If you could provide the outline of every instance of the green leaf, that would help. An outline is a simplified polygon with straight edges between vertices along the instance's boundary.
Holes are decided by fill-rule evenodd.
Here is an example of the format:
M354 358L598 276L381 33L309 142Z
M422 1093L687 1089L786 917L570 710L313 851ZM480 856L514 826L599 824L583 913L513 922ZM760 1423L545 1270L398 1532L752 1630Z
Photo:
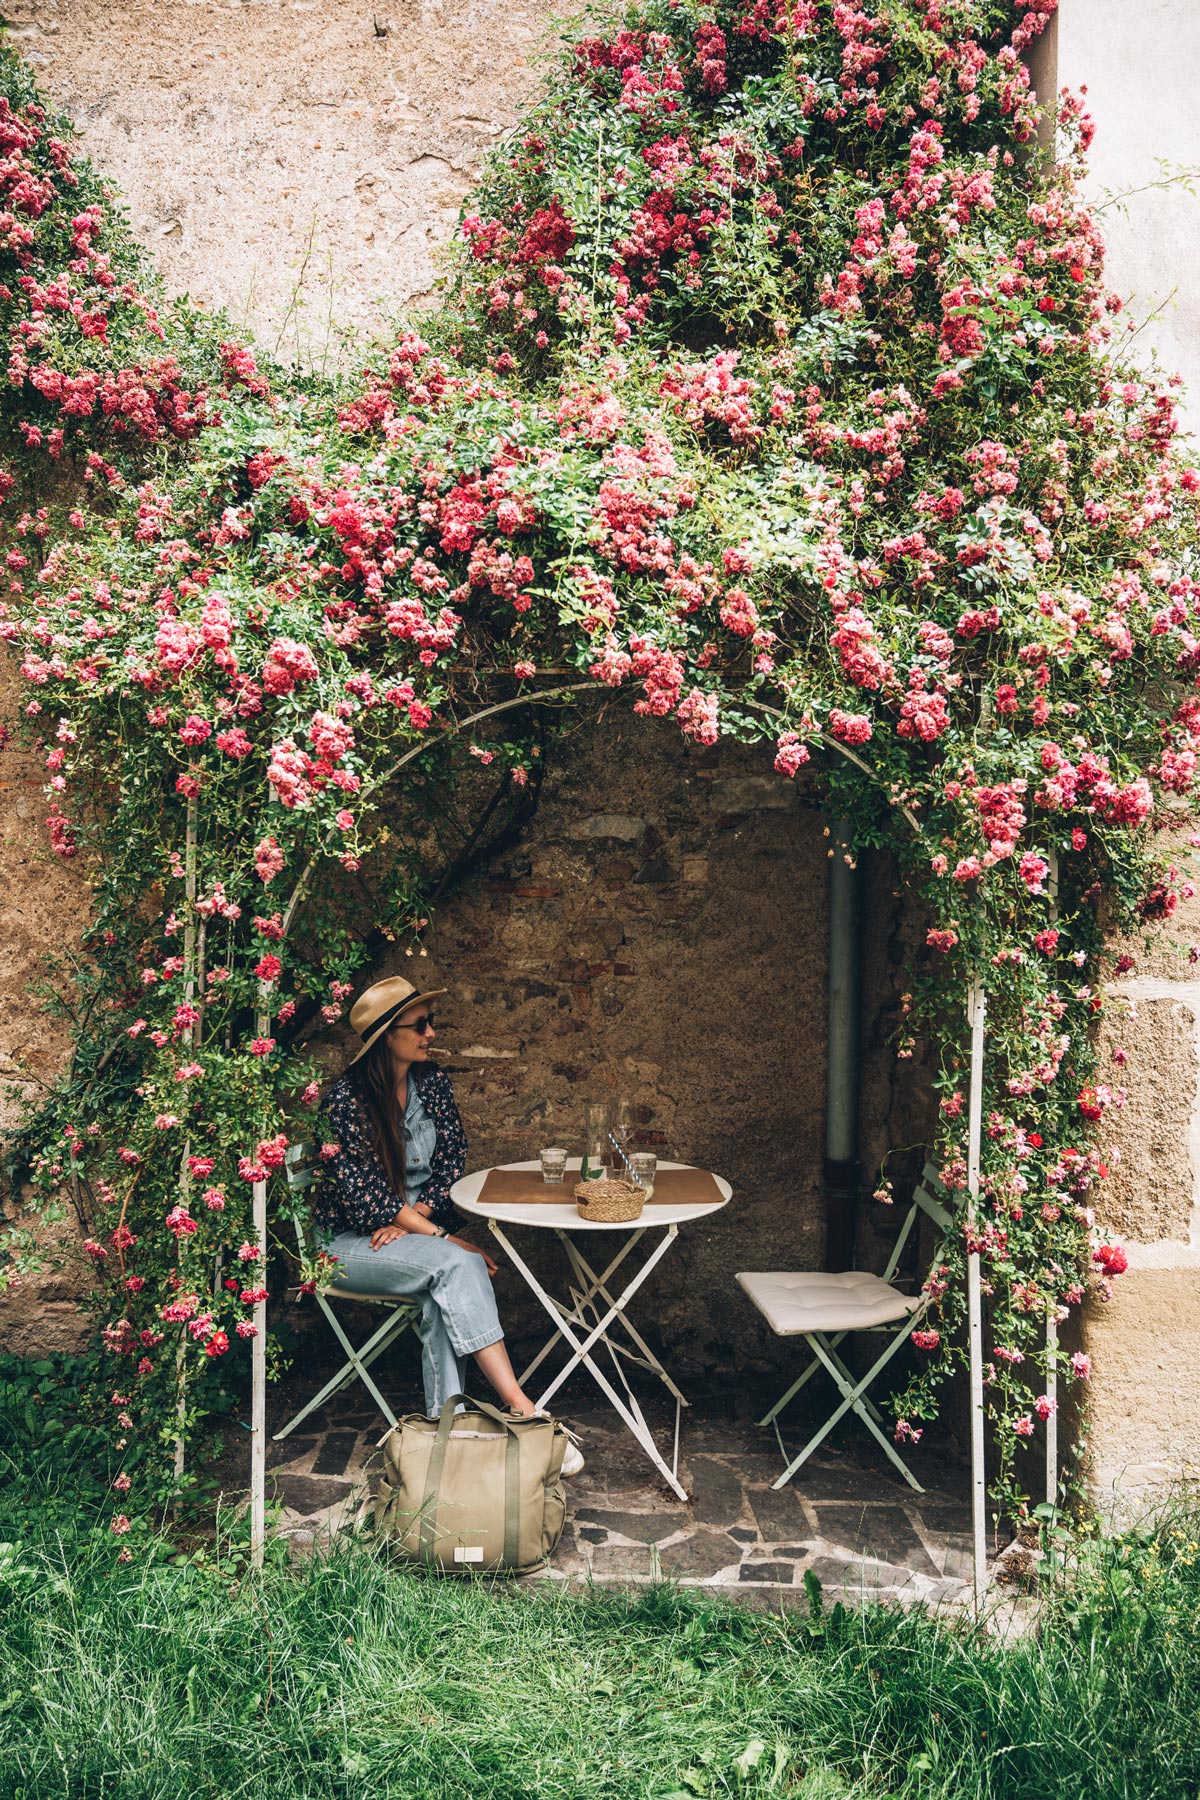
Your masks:
M757 1767L766 1749L765 1740L753 1737L739 1755L733 1759L732 1766L744 1780Z

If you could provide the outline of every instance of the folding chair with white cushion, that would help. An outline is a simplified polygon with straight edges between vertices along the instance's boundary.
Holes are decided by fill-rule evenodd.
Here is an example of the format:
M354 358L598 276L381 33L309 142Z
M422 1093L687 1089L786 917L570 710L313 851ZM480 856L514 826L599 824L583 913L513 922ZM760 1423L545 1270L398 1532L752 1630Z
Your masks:
M273 1435L277 1441L286 1437L306 1418L357 1378L363 1382L391 1427L397 1423L396 1416L370 1374L370 1365L407 1329L415 1325L421 1312L416 1302L387 1295L361 1293L340 1287L325 1292L317 1291L314 1297L349 1359L326 1384L289 1422ZM388 1307L388 1317L359 1349L354 1347L334 1311L331 1301ZM308 1145L291 1145L286 1154L285 1172L290 1193L297 1198L313 1187L321 1172ZM298 1215L293 1218L301 1264L306 1258L306 1245L303 1224Z
M923 1491L883 1429L883 1415L866 1393L872 1382L902 1346L926 1302L923 1294L907 1295L891 1282L920 1212L924 1211L939 1226L939 1241L952 1224L951 1216L933 1195L942 1189L935 1169L928 1163L882 1277L864 1271L740 1273L735 1277L776 1336L802 1336L814 1354L801 1375L759 1423L773 1425L787 1466L773 1487L782 1489L848 1411L853 1411L869 1429L909 1484L919 1492ZM789 1463L778 1422L779 1416L816 1370L823 1365L843 1397L833 1414ZM838 1353L838 1346L847 1334L859 1331L884 1332L888 1338L885 1348L865 1375L857 1380Z

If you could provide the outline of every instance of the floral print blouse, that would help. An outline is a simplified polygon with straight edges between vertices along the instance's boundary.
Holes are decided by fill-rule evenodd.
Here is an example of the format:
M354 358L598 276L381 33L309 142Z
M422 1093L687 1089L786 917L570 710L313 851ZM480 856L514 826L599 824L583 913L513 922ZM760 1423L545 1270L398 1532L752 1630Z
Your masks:
M351 1076L347 1072L328 1089L321 1108L338 1151L326 1164L314 1210L314 1223L329 1236L347 1233L366 1235L391 1222L402 1203L390 1185L385 1170L372 1141L368 1120ZM436 1143L431 1160L429 1176L421 1188L420 1199L431 1206L433 1223L453 1229L459 1218L449 1198L451 1185L465 1172L467 1143L449 1078L440 1068L413 1066L408 1078L418 1084L422 1105L436 1128Z

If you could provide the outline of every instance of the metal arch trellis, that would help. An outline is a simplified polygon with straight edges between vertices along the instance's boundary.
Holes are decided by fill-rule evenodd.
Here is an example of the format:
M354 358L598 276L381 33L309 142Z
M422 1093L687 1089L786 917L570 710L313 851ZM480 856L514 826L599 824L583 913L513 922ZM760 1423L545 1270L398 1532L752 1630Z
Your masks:
M968 1129L967 1269L971 1436L973 1571L976 1608L982 1607L986 1586L986 1485L983 1390L981 1274L979 1252L972 1248L979 1188L986 997L980 982L973 980L967 994L967 1017L971 1035ZM252 1565L261 1568L265 1551L266 1355L266 1300L255 1306L252 1359L250 1533ZM404 767L437 746L503 713L585 693L599 693L594 679L521 695L486 706L414 745L360 792L360 803L390 783ZM312 853L293 888L282 918L283 937L289 932L313 874L332 840L331 835ZM880 780L868 762L838 740L816 732L811 741L840 754L874 782ZM253 1184L255 1234L264 1251L267 1239L266 1182ZM265 1037L269 1031L268 989L260 984L258 1030ZM924 829L910 806L897 807L916 836L924 839ZM763 702L749 701L751 708L785 725L785 714Z

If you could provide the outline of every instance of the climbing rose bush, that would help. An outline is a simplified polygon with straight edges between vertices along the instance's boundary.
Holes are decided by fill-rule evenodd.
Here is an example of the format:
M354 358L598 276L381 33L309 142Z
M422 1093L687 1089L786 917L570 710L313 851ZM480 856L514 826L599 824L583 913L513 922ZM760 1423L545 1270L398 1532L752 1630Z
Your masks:
M978 1254L989 1307L987 1394L999 1450L993 1493L1019 1511L1034 1480L1022 1452L1054 1410L1050 1381L1086 1381L1089 1358L1046 1349L1090 1291L1106 1297L1127 1259L1102 1231L1107 1124L1125 1094L1095 1049L1115 928L1168 917L1191 886L1155 849L1156 832L1190 812L1200 734L1196 548L1200 476L1178 444L1171 384L1125 360L1097 223L1080 195L1091 122L1069 95L1058 104L1058 161L1041 157L1023 52L1045 26L1054 0L679 4L654 0L566 46L540 100L488 160L467 207L443 305L336 383L277 371L212 324L163 310L102 189L77 225L77 183L94 182L10 59L3 274L9 333L10 552L0 631L21 661L26 722L46 753L53 849L85 864L96 902L80 974L73 1072L28 1131L35 1182L47 1193L69 1183L87 1212L120 1429L158 1429L261 1324L266 1254L251 1225L254 1183L279 1191L287 1146L314 1130L316 1087L296 1027L338 1020L365 959L345 895L369 875L373 927L413 942L426 911L414 770L426 795L470 764L524 785L537 776L531 702L567 687L629 694L635 713L674 719L691 742L764 741L780 778L813 780L862 845L889 847L925 923L896 1049L930 1057L937 1115L929 1150L955 1217L912 1334L917 1374L897 1402L897 1439L916 1440L960 1351L966 1258ZM968 1206L966 991L987 991L988 1044L979 1194ZM57 506L45 457L82 480L79 505Z

